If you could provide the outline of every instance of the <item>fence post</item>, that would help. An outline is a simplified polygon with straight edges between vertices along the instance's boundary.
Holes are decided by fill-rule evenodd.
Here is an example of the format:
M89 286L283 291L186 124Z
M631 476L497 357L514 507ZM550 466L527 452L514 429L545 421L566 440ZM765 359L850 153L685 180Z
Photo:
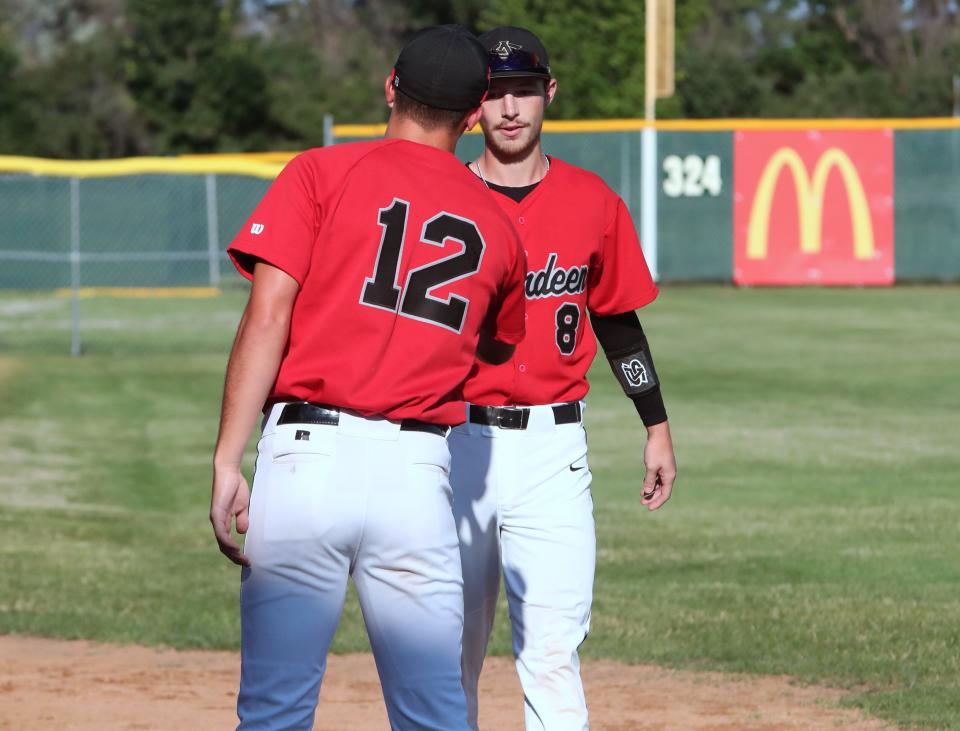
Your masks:
M334 116L329 113L325 113L323 120L323 146L330 146L335 143L334 128Z
M73 176L70 180L70 252L72 307L71 320L71 356L76 357L81 356L80 307L80 213L79 178Z
M644 8L645 26L645 80L644 111L645 125L642 132L641 177L641 244L647 264L654 281L658 281L657 250L657 133L654 123L656 114L657 84L657 65L659 58L657 52L658 29L657 20L658 0L646 0Z
M659 279L658 265L657 216L658 175L657 166L657 130L651 123L642 130L641 183L641 242L647 265L655 282Z
M211 287L220 287L220 266L219 233L216 176L209 172L206 176L206 200L207 222L209 281Z

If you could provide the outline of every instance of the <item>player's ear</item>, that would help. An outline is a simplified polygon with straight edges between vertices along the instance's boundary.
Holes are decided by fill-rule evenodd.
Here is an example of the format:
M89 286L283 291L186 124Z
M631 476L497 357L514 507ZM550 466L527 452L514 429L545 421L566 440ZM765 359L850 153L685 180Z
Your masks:
M386 79L384 85L385 100L388 107L393 109L396 97L396 92L393 83L395 72L391 72Z
M552 102L556 93L557 89L557 83L556 79L550 79L546 86L546 105L549 106Z
M482 108L478 107L467 114L464 121L464 127L466 131L469 131L475 127L479 121L482 113Z

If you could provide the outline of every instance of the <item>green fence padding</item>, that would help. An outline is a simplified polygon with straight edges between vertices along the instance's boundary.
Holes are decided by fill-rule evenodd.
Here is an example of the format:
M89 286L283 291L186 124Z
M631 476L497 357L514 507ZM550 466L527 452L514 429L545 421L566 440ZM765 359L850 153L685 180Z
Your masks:
M69 285L69 266L65 259L70 249L69 180L64 178L0 175L0 239L0 288L51 289Z
M662 132L658 132L658 269L661 282L709 280L730 281L732 277L733 243L733 138L730 132Z
M918 280L953 281L960 279L960 129L899 131L895 134L895 267L897 281Z
M209 227L207 205L208 175L133 175L82 179L77 182L80 248L80 285L84 287L179 287L206 286L217 283L217 278L239 278L224 251L270 185L267 179L229 175L211 175L216 200L214 274L211 274ZM0 289L52 289L70 286L71 184L70 178L0 175L0 219L7 223L0 235Z
M80 228L84 259L81 270L82 286L150 286L193 286L209 284L209 275L205 177L192 175L139 175L113 178L89 178L80 181Z

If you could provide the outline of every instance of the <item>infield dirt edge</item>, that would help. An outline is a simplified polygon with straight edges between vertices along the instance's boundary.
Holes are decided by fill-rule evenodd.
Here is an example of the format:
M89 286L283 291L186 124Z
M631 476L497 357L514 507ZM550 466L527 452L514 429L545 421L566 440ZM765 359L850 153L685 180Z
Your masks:
M237 653L173 649L0 635L0 728L69 731L136 729L178 731L231 728L236 724L233 706L240 672ZM888 731L894 727L838 704L847 693L836 689L798 684L787 677L725 675L721 673L675 670L603 660L584 662L584 674L593 731L652 731L656 729L730 731L785 731L798 728L810 731ZM319 731L387 729L376 671L370 654L330 655L316 727ZM522 729L522 697L510 658L489 658L481 683L481 729Z

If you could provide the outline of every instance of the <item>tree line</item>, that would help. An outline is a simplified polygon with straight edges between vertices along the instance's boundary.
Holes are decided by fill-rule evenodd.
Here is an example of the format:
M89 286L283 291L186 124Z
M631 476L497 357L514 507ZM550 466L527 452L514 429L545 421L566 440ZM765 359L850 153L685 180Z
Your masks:
M456 21L478 31L509 23L534 28L547 45L561 89L548 117L581 119L642 116L644 84L644 1L633 0L161 0L0 0L0 153L81 159L200 152L300 149L320 144L325 113L342 122L384 122L382 82L405 38L423 25ZM781 117L950 116L954 108L954 77L960 73L960 3L950 0L676 0L676 95L657 104L660 118Z

